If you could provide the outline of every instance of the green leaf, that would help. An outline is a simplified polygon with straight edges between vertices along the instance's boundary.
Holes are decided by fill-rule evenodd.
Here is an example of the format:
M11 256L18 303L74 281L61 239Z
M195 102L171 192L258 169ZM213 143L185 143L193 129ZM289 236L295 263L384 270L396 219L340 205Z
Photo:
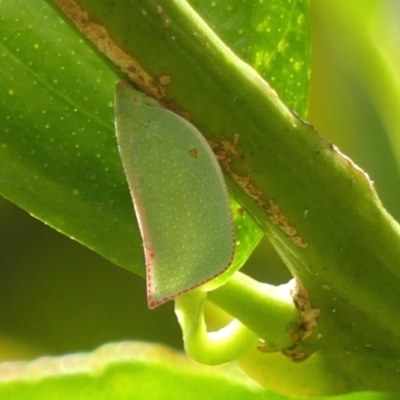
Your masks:
M29 362L15 362L0 364L0 398L9 400L26 399L32 400L41 399L111 399L115 400L130 399L158 399L162 398L199 400L204 399L255 399L282 399L282 396L276 395L254 384L231 365L215 368L208 368L192 362L181 354L162 346L136 342L122 342L122 343L106 345L89 354L68 355L61 357L48 357Z
M240 0L213 1L205 0L191 0L190 2L194 7L226 44L232 48L238 56L255 68L263 77L277 92L285 104L296 111L302 118L307 115L309 96L310 57L309 12L308 0L272 0L268 1Z
M224 399L237 400L288 400L292 398L276 394L253 383L230 363L219 367L205 367L191 361L181 354L163 346L149 344L142 342L121 342L102 346L91 353L72 354L58 357L45 357L27 362L9 362L0 364L0 397L7 400L44 399L71 400L77 399L148 400L155 400L168 398L175 399L202 400ZM314 397L315 400L397 400L400 396L380 393L365 392L333 397Z
M113 128L113 89L117 78L93 52L76 35L44 1L21 2L0 2L0 12L2 17L0 41L1 56L0 71L4 78L0 82L0 117L3 122L0 133L0 189L2 195L57 229L85 244L116 263L143 275L142 250L131 203L117 149Z

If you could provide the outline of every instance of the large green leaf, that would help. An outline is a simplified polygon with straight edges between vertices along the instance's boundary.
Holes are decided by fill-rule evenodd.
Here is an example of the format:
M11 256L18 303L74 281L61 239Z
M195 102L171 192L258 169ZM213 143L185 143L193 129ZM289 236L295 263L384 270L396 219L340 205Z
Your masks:
M283 400L291 398L276 394L251 382L232 365L226 364L221 367L205 367L190 361L181 354L162 346L136 342L122 342L103 346L89 354L73 354L60 357L47 357L28 362L12 362L0 364L0 398L10 400L32 400L53 399L64 400L85 399L142 400L174 399L207 400L219 399L242 400ZM319 397L314 399L351 400L397 400L399 396L375 393L354 393L349 395L325 398Z
M232 366L220 368L207 368L194 363L182 355L162 346L127 342L103 346L90 354L78 354L52 358L48 357L29 362L17 362L0 364L0 398L9 400L26 399L57 399L61 400L84 399L147 399L160 399L164 398L197 400L204 399L282 399L282 397L267 391L252 383Z
M1 2L0 11L2 16L0 41L1 51L1 73L0 88L1 98L0 117L3 122L0 133L0 186L2 195L59 230L95 249L116 263L140 272L141 251L138 231L135 224L131 202L119 158L113 132L113 115L112 100L114 84L118 79L73 31L58 16L44 1L25 2Z

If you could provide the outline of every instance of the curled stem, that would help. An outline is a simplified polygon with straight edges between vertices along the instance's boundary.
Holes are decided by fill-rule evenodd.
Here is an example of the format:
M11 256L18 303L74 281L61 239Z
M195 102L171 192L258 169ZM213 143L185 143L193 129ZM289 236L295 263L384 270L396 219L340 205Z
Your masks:
M300 321L299 313L291 295L292 286L290 282L284 285L276 286L260 283L237 271L222 287L208 293L200 288L179 297L175 300L175 311L182 329L186 353L197 361L205 364L214 365L235 360L253 348L260 338L263 342L263 350L271 352L280 351L293 345L294 338L298 337ZM235 319L221 329L215 332L208 332L204 318L204 306L206 298L229 314Z
M207 332L203 309L208 294L200 289L197 289L179 297L175 301L175 311L180 325L182 329L185 349L186 353L192 358L201 363L209 365L217 365L238 359L252 348L256 346L258 336L240 322L238 320L234 320L220 330L213 332Z

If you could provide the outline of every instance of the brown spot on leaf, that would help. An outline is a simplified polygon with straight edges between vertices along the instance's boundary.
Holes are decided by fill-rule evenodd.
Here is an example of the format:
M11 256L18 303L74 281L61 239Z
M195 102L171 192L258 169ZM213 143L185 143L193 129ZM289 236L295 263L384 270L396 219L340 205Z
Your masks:
M197 148L193 148L189 150L189 153L190 157L197 159L199 155L199 152Z

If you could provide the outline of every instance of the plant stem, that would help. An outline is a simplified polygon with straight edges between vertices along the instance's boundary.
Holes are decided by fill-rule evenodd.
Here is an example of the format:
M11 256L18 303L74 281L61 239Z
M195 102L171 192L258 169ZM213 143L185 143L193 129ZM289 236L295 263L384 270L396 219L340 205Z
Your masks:
M222 286L214 291L208 292L208 299L219 307L240 321L265 341L265 347L267 351L279 351L291 346L295 342L294 335L299 331L300 318L299 311L296 307L291 294L292 286L292 281L287 284L277 286L261 283L239 272L238 272Z

